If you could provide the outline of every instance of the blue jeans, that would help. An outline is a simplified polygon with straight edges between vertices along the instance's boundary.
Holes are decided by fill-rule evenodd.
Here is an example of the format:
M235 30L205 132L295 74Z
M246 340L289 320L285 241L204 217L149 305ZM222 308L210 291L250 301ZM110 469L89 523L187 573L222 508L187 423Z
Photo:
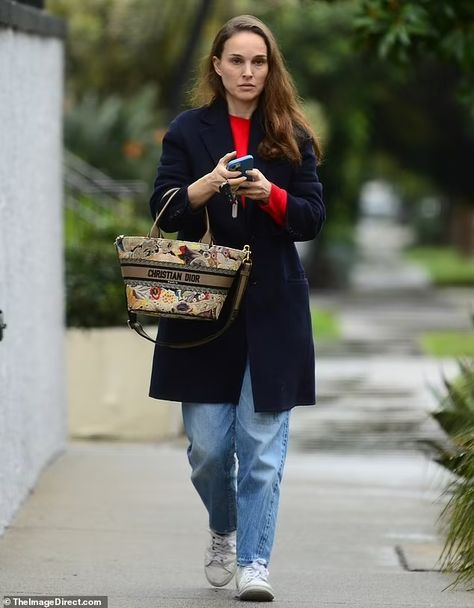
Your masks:
M218 404L182 403L184 427L189 441L188 458L192 468L191 479L209 514L209 525L212 530L222 534L237 530L237 564L244 566L258 559L268 565L274 540L280 492L280 487L288 442L289 411L262 413L255 413L249 367L247 363L238 405L224 403Z

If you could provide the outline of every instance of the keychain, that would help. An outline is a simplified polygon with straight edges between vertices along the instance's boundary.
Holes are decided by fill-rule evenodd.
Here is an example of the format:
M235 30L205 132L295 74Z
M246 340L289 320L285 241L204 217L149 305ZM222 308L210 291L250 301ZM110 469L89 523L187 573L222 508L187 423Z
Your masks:
M233 219L237 218L238 214L238 202L237 198L233 192L229 183L230 182L224 181L219 188L219 190L223 195L228 202L231 203L232 207L231 213Z

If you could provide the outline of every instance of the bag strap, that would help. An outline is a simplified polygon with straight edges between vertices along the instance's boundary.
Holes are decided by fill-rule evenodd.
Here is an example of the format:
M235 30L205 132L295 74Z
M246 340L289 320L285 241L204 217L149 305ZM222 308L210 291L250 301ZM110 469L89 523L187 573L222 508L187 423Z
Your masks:
M161 201L167 197L168 199L157 216L147 236L149 238L163 238L162 232L160 227L159 222L165 211L175 196L181 189L180 187L174 187L169 190L162 196ZM209 214L208 214L207 205L204 209L206 228L205 232L199 242L210 245L213 243L213 238L210 226Z
M136 313L128 310L128 326L142 337L158 345L176 349L191 348L203 345L212 341L223 335L235 320L239 312L240 307L248 282L252 265L250 257L242 263L239 274L230 314L224 326L216 332L202 339L194 341L186 342L172 343L153 339L143 328L141 324L137 319Z

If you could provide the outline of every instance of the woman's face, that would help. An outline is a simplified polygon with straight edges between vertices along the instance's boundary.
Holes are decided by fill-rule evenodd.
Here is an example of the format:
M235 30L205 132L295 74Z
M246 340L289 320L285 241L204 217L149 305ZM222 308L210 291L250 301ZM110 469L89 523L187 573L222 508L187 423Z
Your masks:
M260 35L246 30L233 35L225 42L222 53L221 58L213 56L214 69L221 78L228 97L239 102L255 102L263 90L268 71L268 60L266 42Z

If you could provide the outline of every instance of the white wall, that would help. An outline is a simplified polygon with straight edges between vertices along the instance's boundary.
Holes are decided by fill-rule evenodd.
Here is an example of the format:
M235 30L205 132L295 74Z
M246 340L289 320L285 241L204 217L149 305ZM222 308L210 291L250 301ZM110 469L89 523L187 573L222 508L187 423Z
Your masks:
M148 397L153 351L153 345L125 326L112 328L80 329L72 328L67 331L66 347L69 436L74 438L137 441L151 441L174 438L182 433L181 409L180 404L167 402ZM149 331L152 336L157 331L152 326Z
M0 533L9 522L23 499L33 486L43 466L66 445L66 411L64 366L62 227L62 138L63 44L61 40L13 31L0 26L0 307L4 312L8 326L0 346Z

